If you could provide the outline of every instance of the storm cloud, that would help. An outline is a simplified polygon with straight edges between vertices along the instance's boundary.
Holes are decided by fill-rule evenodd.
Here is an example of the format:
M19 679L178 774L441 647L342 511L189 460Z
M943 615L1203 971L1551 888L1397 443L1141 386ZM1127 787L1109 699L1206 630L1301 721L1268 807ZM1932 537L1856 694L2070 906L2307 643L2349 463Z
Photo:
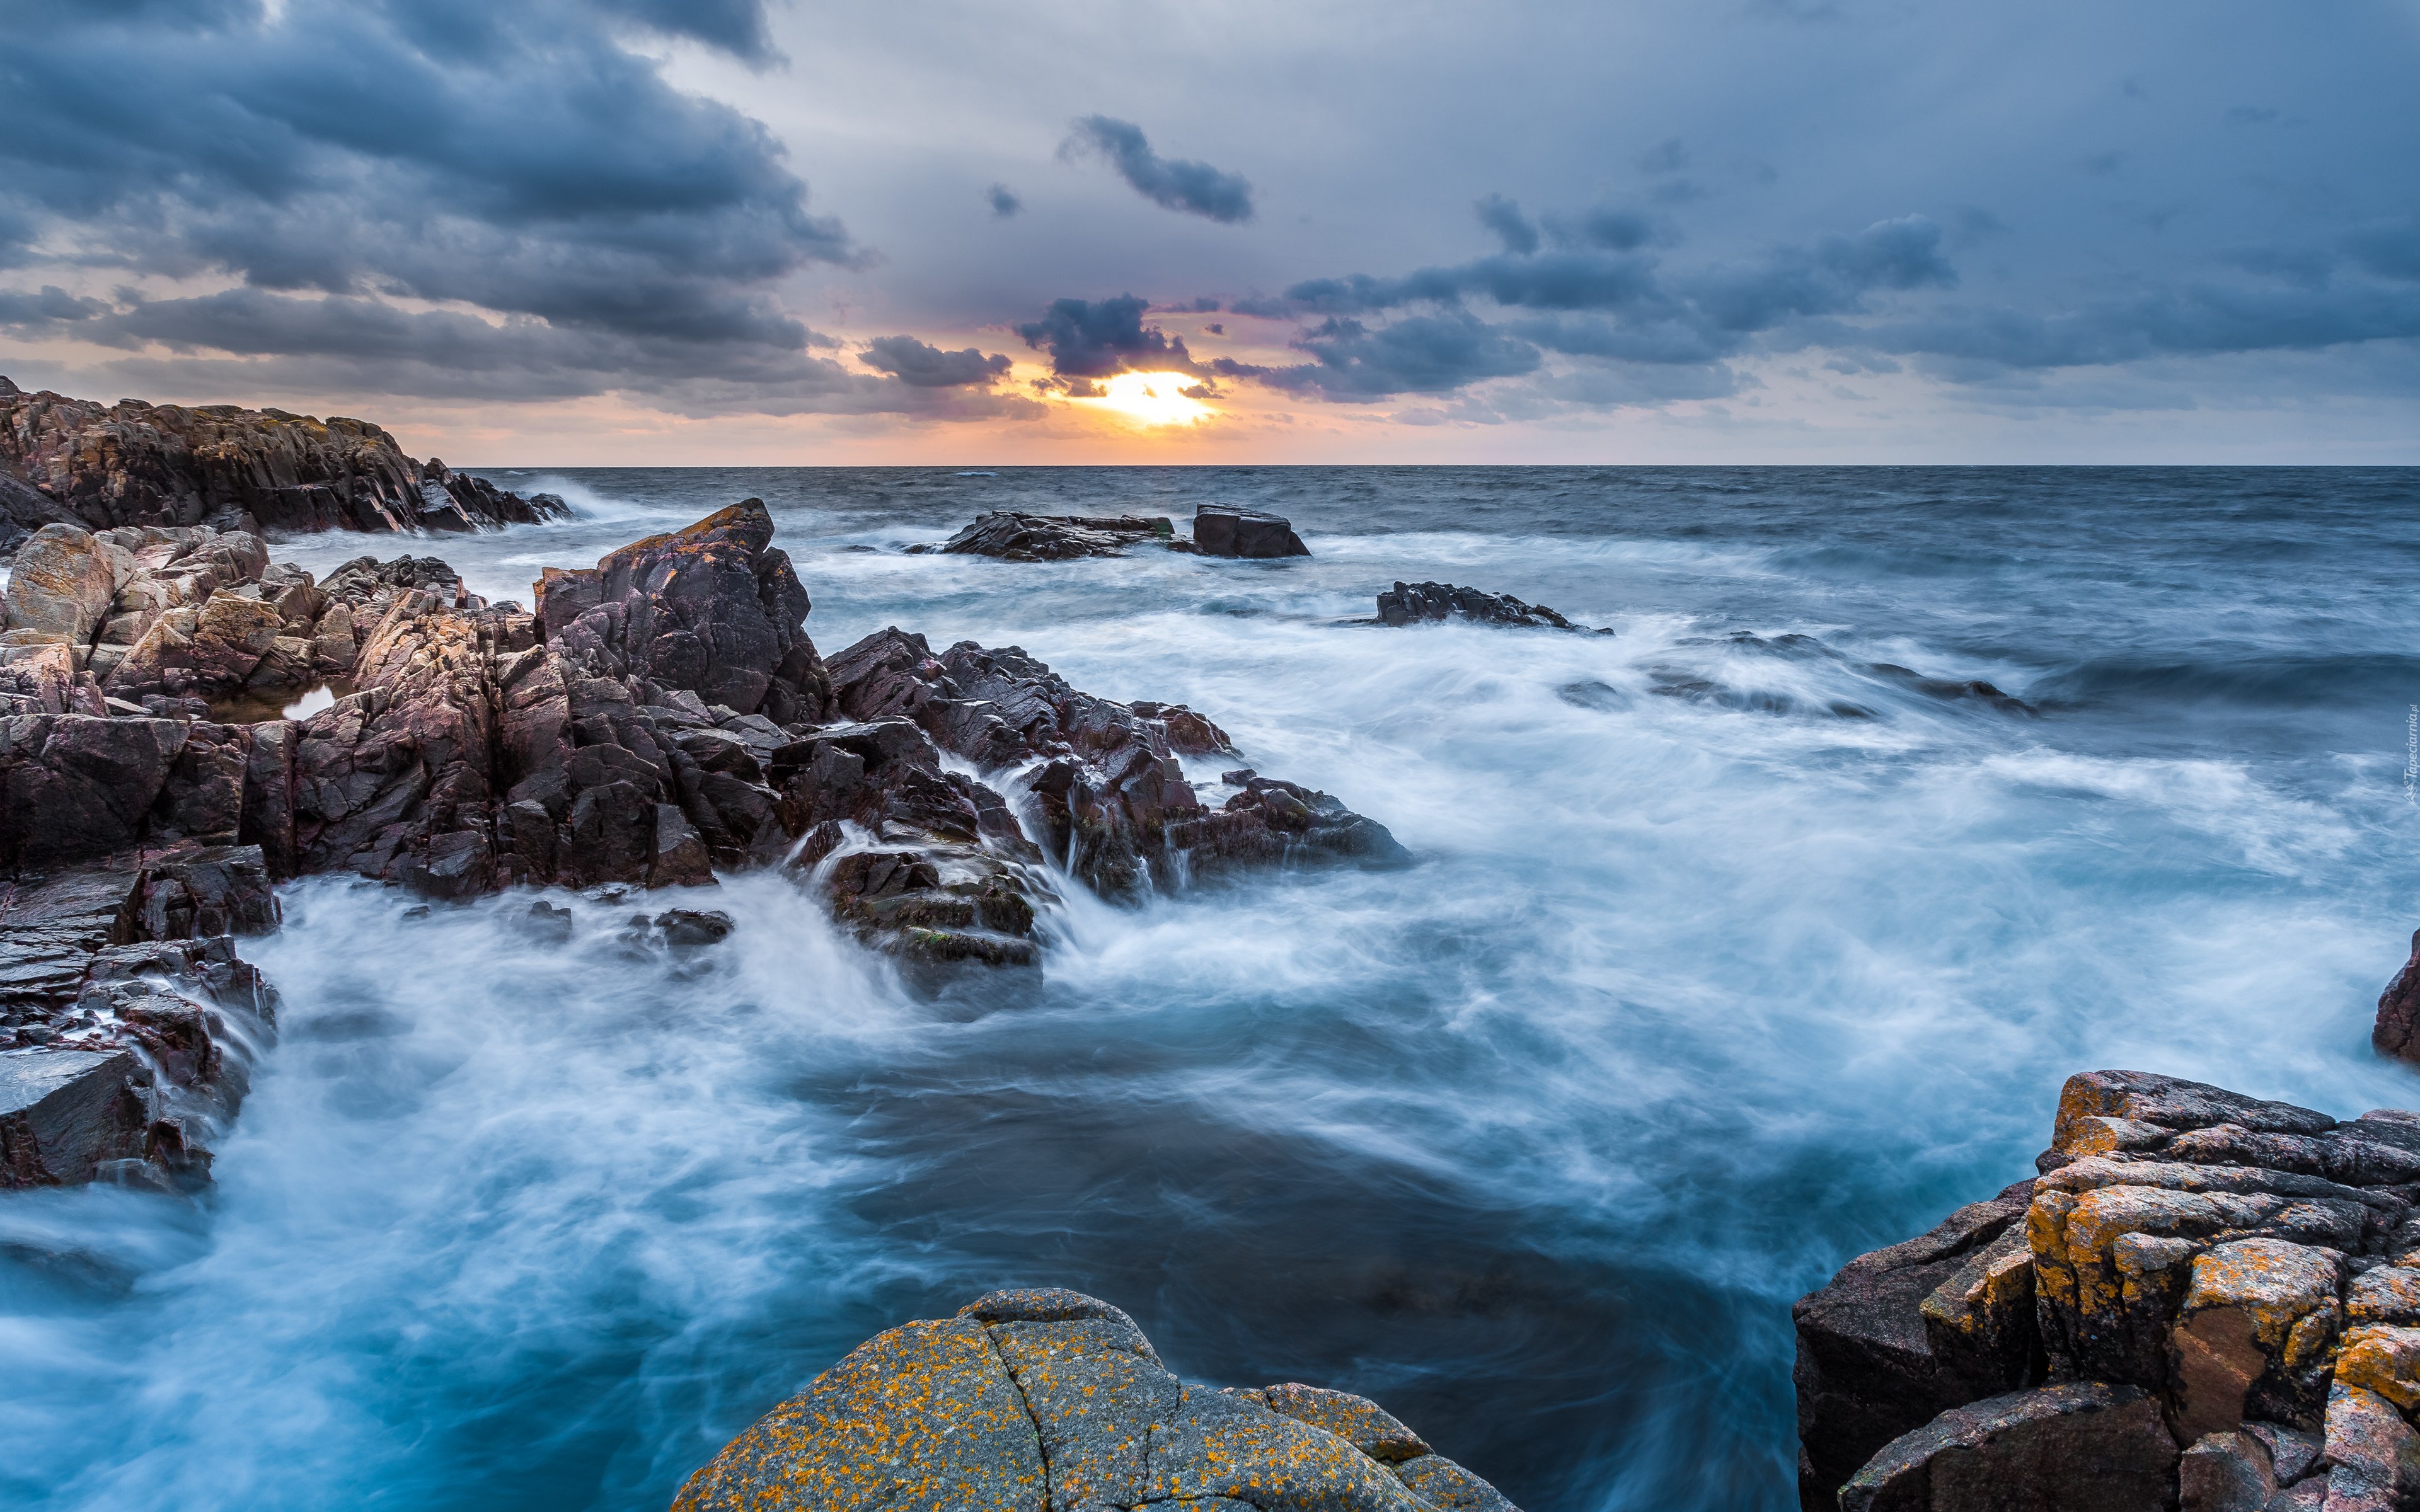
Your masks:
M763 67L778 57L757 0L551 0L497 8L396 0L290 0L279 12L224 0L188 7L10 7L0 88L11 100L11 130L0 135L0 265L44 257L122 275L232 280L246 290L326 297L261 304L264 322L249 334L208 316L226 303L147 301L90 330L235 351L315 353L332 329L359 329L371 309L395 297L483 310L506 322L396 320L420 345L459 337L458 367L494 339L510 340L535 370L551 360L581 370L604 342L645 354L633 380L798 368L812 334L771 293L777 281L812 265L860 266L867 257L838 221L810 212L808 190L765 128L728 106L678 91L630 38L683 40Z
M1165 159L1153 150L1142 130L1133 123L1097 115L1078 120L1061 150L1066 157L1096 156L1109 163L1132 189L1163 208L1202 216L1223 224L1249 222L1255 214L1250 185L1244 177L1196 161Z
M986 355L975 347L949 352L904 334L873 339L860 359L868 366L893 375L908 386L928 389L990 385L1009 371L1013 361L1004 354Z
M1132 370L1198 371L1182 339L1168 336L1160 328L1143 325L1142 316L1150 307L1148 301L1130 294L1095 301L1064 298L1051 302L1042 319L1015 327L1030 347L1048 352L1053 374L1061 378L1095 379Z

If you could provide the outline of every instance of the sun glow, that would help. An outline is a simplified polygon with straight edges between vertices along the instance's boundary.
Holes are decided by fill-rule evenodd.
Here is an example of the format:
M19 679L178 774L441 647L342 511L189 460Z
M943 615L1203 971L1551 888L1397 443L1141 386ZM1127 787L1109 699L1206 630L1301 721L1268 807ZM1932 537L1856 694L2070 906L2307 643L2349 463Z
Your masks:
M1218 411L1183 391L1197 389L1202 380L1188 375L1171 372L1128 373L1109 378L1099 385L1105 392L1101 396L1075 398L1071 402L1111 411L1134 424L1152 427L1198 424L1215 417Z

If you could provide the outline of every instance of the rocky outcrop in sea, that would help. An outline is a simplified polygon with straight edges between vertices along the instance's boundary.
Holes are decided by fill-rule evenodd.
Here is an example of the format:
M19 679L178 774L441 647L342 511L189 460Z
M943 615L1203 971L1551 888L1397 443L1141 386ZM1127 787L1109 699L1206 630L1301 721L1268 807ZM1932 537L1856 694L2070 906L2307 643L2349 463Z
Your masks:
M2350 1120L2159 1075L2110 1070L2068 1081L2038 1177L1958 1211L1926 1235L1857 1258L1794 1307L1802 1503L1851 1512L2037 1508L2049 1512L2384 1511L2420 1504L2420 1114L2379 1110Z
M0 903L0 935L45 942L42 969L0 1002L0 1061L15 1081L0 1119L27 1118L25 1180L71 1180L169 1147L167 1089L200 1096L178 1148L193 1148L233 1109L213 1045L267 1032L265 998L244 1026L226 1017L257 981L220 982L194 962L182 1061L145 1036L145 1018L110 1007L111 949L208 938L212 969L243 970L225 939L273 922L272 881L340 871L453 900L518 886L637 889L711 887L718 871L778 866L817 893L858 937L919 970L1031 965L1061 875L1121 902L1245 868L1407 862L1388 830L1324 794L1234 766L1215 780L1189 779L1183 757L1235 758L1225 733L1185 706L1118 702L1080 692L1021 650L962 642L937 656L920 636L887 628L826 662L803 628L812 606L761 502L751 499L679 531L633 543L584 569L545 571L531 609L480 599L438 558L357 559L318 582L249 533L199 527L44 528L21 555L4 602L9 625L0 646L0 867L19 882ZM675 908L650 925L667 936L711 933L705 911ZM334 702L304 717L278 710L314 687ZM140 1065L59 1058L126 1052Z
M524 498L430 459L421 463L405 455L391 435L368 422L221 405L188 407L122 400L112 407L42 391L28 393L0 377L0 556L14 550L43 525L61 522L94 531L128 526L194 527L248 532L462 531L541 520L568 513L563 500L543 493Z
M1400 627L1419 623L1442 623L1452 620L1514 626L1584 629L1550 608L1476 589L1432 581L1414 584L1397 581L1390 590L1376 595L1377 620L1382 625Z
M1006 511L986 512L939 547L911 547L910 552L936 550L951 554L970 554L1019 562L1063 561L1084 557L1122 555L1127 547L1141 544L1170 544L1173 538L1172 523L1165 517L1055 517Z
M1118 1307L1068 1289L990 1292L946 1319L913 1321L872 1338L731 1443L682 1488L673 1512L781 1512L888 1506L1056 1512L1156 1505L1206 1512L1516 1512L1485 1480L1435 1451L1414 1431L1367 1397L1295 1383L1222 1389L1185 1382L1168 1369L1136 1323Z

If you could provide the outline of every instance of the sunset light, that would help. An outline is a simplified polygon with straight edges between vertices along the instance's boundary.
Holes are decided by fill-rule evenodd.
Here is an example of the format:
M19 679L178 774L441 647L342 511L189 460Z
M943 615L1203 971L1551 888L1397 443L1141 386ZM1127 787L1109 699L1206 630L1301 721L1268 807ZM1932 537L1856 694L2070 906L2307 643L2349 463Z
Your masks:
M1156 427L1196 424L1217 417L1218 411L1182 391L1197 387L1202 381L1189 375L1171 372L1124 373L1104 380L1100 386L1107 392L1101 396L1074 399L1070 402L1112 411L1138 426Z

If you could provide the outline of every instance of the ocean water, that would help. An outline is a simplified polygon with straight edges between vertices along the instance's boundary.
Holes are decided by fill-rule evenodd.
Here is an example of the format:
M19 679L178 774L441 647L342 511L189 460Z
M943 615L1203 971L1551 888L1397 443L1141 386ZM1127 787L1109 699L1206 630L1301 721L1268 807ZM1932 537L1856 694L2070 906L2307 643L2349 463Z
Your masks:
M426 544L491 596L752 493L767 500L816 604L808 628L828 654L885 625L1024 648L1099 694L1187 702L1223 724L1256 768L1324 788L1388 825L1421 859L1409 872L1273 874L1116 909L1070 891L1038 987L1003 982L943 1002L914 995L780 880L741 876L704 900L740 922L726 945L681 963L617 952L622 906L574 899L578 936L552 948L515 932L522 897L406 917L407 897L328 879L292 887L286 931L249 949L283 991L285 1030L199 1203L85 1190L0 1200L0 1505L76 1509L656 1508L726 1439L873 1332L1001 1286L1069 1284L1125 1306L1189 1380L1326 1383L1369 1393L1533 1512L1794 1505L1789 1304L1842 1262L2029 1173L2065 1075L2109 1065L2185 1074L2345 1115L2420 1102L2420 1078L2371 1056L2368 1015L2420 916L2420 815L2407 774L2420 700L2420 471L2349 470L494 470L575 501L573 521ZM992 507L1185 515L1206 501L1280 510L1311 545L1310 561L1233 563L1168 553L1036 566L900 552ZM1392 580L1439 579L1539 600L1614 636L1357 624ZM392 541L318 538L279 552L318 569Z

